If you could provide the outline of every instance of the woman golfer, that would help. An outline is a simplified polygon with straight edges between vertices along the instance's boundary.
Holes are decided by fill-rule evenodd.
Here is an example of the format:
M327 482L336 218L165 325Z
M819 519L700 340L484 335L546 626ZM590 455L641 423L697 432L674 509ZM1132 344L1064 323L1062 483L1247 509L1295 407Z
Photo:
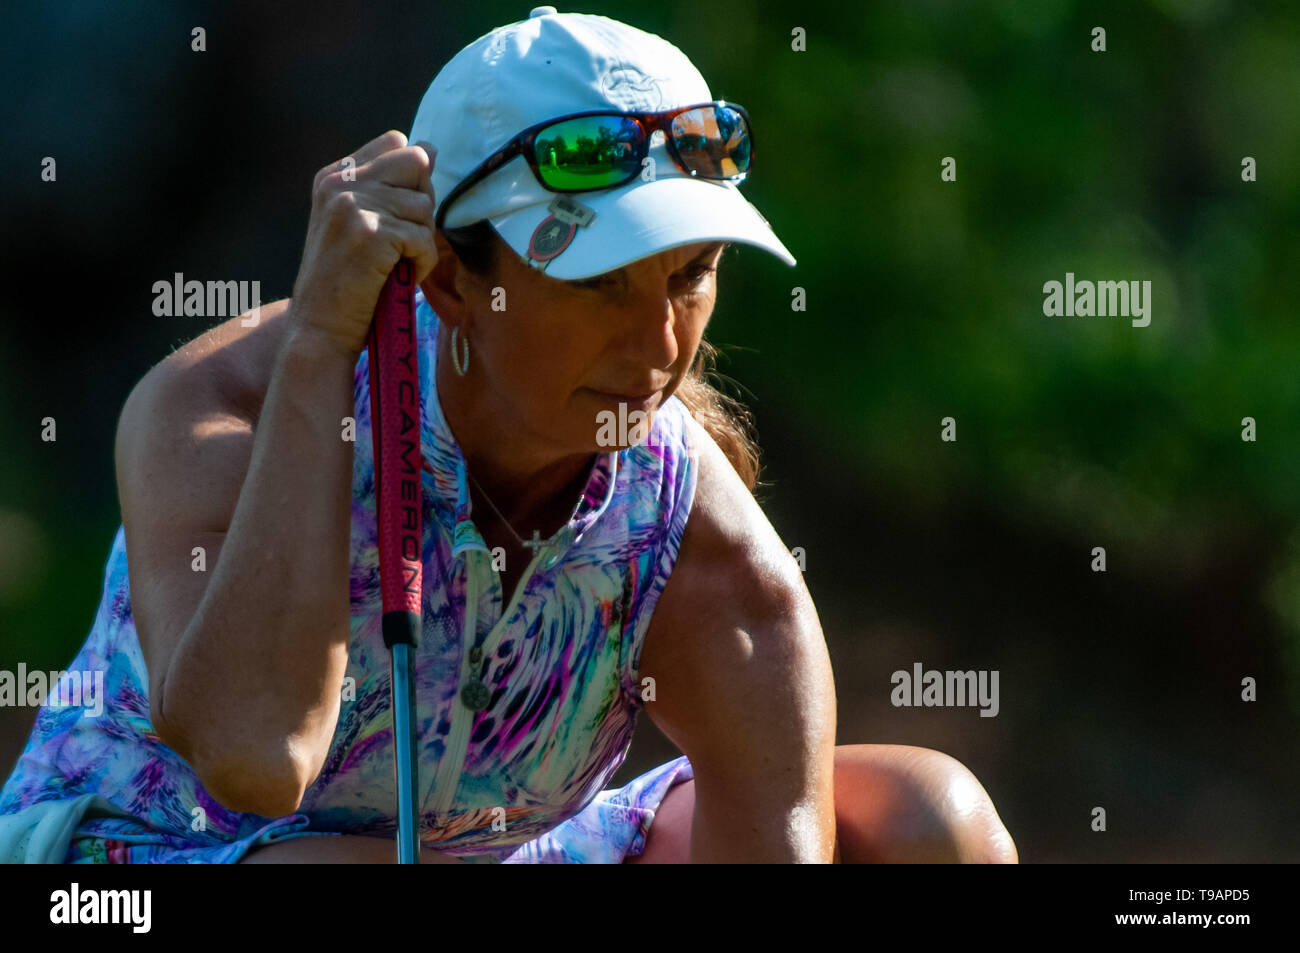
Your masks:
M28 860L83 862L393 861L395 824L388 653L382 638L366 339L383 282L401 257L415 263L421 389L423 625L415 666L420 836L423 862L1015 860L1015 847L978 781L954 759L924 748L835 744L836 706L827 649L799 569L755 502L756 455L738 415L703 379L719 261L730 242L759 246L793 266L795 260L737 188L754 159L754 133L744 108L714 99L694 65L670 43L613 20L540 8L464 48L434 79L407 137L391 131L317 173L303 259L292 297L216 327L167 358L136 385L120 416L116 455L122 515L93 632L71 668L106 672L104 714L45 706L0 800L0 845ZM615 790L604 787L622 763L642 708L685 754Z

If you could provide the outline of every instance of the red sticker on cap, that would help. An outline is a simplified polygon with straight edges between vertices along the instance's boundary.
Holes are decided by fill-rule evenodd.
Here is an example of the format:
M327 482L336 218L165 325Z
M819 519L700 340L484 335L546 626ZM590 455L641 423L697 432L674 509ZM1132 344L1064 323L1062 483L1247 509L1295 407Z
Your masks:
M577 225L562 222L553 215L549 215L536 227L530 239L528 253L530 258L537 261L548 261L556 257L568 247L577 231Z

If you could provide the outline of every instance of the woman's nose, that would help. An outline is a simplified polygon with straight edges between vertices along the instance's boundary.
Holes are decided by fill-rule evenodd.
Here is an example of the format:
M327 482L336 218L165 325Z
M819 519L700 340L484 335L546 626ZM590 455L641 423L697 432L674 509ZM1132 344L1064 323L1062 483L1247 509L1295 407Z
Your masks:
M677 359L679 351L676 335L677 323L675 313L670 300L662 296L657 302L646 301L636 307L629 321L629 356L642 366L667 370Z

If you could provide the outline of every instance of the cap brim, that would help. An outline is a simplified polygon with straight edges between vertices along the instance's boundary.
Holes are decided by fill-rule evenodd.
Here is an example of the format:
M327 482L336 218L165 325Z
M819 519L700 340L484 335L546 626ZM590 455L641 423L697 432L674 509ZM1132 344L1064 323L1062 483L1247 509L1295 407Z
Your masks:
M522 259L558 279L579 280L617 269L634 261L678 246L706 241L732 241L759 247L793 267L797 262L765 220L734 184L672 174L646 182L638 179L619 189L568 194L595 213L589 225L577 227L569 244L547 262L530 260L530 249L535 231L551 214L547 206L558 193L547 193L548 201L489 218L494 228Z

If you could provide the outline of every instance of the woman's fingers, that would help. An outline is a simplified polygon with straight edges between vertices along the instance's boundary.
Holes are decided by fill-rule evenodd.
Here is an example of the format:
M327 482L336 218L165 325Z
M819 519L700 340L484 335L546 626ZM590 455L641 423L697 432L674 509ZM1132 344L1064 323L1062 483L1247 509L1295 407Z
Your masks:
M432 230L425 225L390 217L387 226L400 252L398 258L406 258L412 261L415 274L415 283L419 284L427 277L436 264L438 256Z
M360 148L348 160L336 161L318 171L313 184L313 203L301 266L294 288L294 323L325 333L354 355L365 347L376 303L388 275L401 257L411 259L418 282L427 277L438 260L433 228L434 196L430 178L433 166L432 147L408 146L404 134L390 130Z
M374 182L423 192L428 185L428 194L432 197L431 175L434 163L426 149L413 145L394 149L377 156L358 168L357 181Z
M425 141L420 141L413 144L419 146L425 150L429 157L429 166L430 174L421 178L419 185L420 190L428 195L430 199L436 203L436 197L432 185L431 177L433 167L436 161L437 149L431 144Z
M402 132L395 130L389 130L357 149L351 156L358 167L365 165L382 155L407 146L407 138Z
M402 188L380 183L372 183L362 191L362 206L373 210L386 212L395 218L421 225L433 230L434 205L432 198L426 193L408 188Z

